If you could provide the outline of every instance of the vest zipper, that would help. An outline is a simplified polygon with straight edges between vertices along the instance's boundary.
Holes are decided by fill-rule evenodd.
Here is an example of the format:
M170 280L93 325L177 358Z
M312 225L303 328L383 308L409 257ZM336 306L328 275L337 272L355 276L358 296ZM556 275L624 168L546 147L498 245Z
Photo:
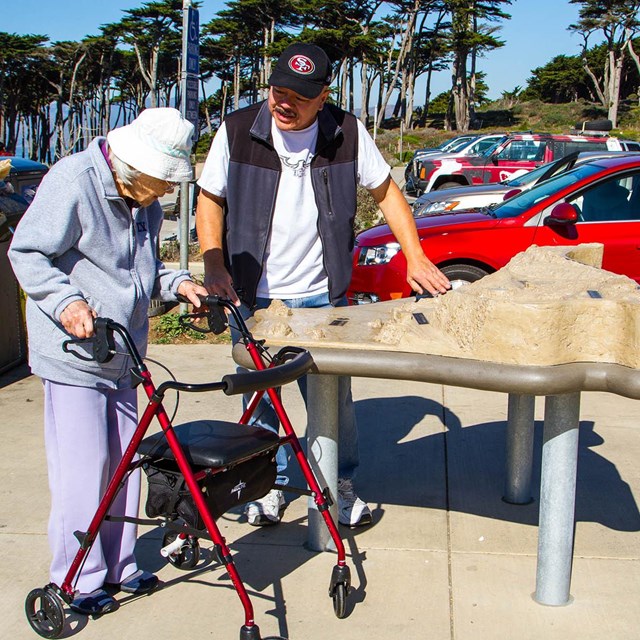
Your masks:
M333 216L332 204L331 199L331 192L329 186L328 173L326 168L322 170L322 174L325 187L327 200L328 204L328 215Z

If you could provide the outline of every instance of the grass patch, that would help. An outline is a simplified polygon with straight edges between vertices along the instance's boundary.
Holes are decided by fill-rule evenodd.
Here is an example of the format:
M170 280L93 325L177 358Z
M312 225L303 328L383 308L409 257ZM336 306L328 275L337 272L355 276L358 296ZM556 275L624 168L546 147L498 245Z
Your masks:
M203 334L181 324L179 320L180 313L175 310L160 316L150 318L149 342L155 344L231 344L231 337L228 329L223 333L219 335L211 333Z

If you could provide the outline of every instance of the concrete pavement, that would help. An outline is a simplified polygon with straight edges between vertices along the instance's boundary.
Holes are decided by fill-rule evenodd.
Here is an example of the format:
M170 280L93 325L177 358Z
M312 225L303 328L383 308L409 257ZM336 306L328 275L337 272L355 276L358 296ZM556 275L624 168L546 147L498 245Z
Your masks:
M354 582L346 620L336 620L327 590L335 557L306 550L306 498L293 499L280 526L266 529L249 528L240 512L226 514L219 521L250 595L263 637L278 635L300 640L325 640L332 638L396 640L559 639L626 639L640 637L640 515L636 501L640 493L640 439L636 428L637 402L608 394L586 393L582 396L580 455L576 512L576 541L570 606L556 608L539 606L532 600L536 566L539 460L543 404L539 399L537 409L534 502L524 507L503 503L506 395L437 385L356 378L352 384L361 434L361 465L355 485L374 510L374 525L354 531L342 528ZM0 547L4 552L0 573L0 637L21 640L36 637L27 624L23 610L26 593L47 583L48 551L46 532L49 499L42 433L42 396L40 382L21 368L0 376L0 411L3 418L3 479L0 490ZM181 635L194 638L237 639L243 619L242 608L225 571L212 560L208 541L203 541L203 561L193 572L179 572L159 556L161 531L142 527L137 551L140 567L157 572L164 587L150 597L118 596L120 610L95 620L69 614L66 637L166 640ZM195 381L215 380L234 369L228 345L152 345L149 356L167 365L179 379ZM181 397L176 423L198 417L238 418L238 399L216 394ZM295 384L284 389L284 401L294 425L304 434L305 410ZM157 383L165 379L165 373L151 364Z

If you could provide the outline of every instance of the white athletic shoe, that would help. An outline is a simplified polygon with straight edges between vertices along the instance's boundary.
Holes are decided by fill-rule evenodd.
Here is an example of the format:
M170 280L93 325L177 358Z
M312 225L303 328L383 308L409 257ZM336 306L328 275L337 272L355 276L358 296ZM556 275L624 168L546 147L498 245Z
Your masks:
M356 495L351 479L338 479L338 517L339 523L351 527L361 526L371 524L372 520L372 514L368 505Z
M281 514L284 509L285 503L282 491L273 488L267 495L260 499L246 504L244 512L250 525L256 526L273 525L279 523L281 518Z

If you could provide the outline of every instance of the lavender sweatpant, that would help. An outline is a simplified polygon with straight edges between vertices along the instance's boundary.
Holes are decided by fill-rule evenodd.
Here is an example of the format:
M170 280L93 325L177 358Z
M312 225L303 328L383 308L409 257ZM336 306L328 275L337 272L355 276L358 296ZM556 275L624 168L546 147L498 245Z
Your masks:
M48 531L49 542L53 557L50 572L51 581L61 586L80 545L73 532L77 530L86 531L97 509L108 483L130 440L137 424L137 394L135 389L112 390L74 386L43 380L45 399L44 411L45 441L51 497L51 509ZM104 582L119 583L138 569L133 553L137 535L137 527L133 524L116 523L105 521L76 582L76 588L82 593L88 593L103 586ZM120 490L110 511L111 515L138 517L140 490L140 473L138 469L129 477L126 487Z

